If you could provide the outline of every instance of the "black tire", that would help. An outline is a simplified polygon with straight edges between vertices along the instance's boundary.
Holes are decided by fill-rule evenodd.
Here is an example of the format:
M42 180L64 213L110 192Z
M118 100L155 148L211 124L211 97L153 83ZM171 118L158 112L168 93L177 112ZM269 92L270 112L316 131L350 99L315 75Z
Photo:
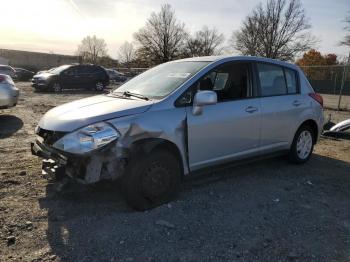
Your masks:
M101 81L97 81L95 84L95 90L101 92L105 89L105 84Z
M295 134L292 145L289 152L289 158L290 162L298 164L301 164L307 162L310 158L312 154L314 146L316 140L315 138L316 134L315 134L313 129L308 125L302 125ZM307 155L303 154L302 155L302 150L298 149L298 141L301 137L303 133L303 132L307 132L303 134L309 134L311 137L311 146Z
M181 183L181 170L178 159L173 154L166 150L155 150L147 154L138 154L130 160L122 181L122 189L127 202L131 206L135 209L141 211L151 209L160 205L168 202L176 196L179 190Z

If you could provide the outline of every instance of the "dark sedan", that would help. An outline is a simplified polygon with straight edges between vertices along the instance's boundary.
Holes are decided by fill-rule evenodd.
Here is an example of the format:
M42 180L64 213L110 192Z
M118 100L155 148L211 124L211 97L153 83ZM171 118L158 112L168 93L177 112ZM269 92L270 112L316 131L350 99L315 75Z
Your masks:
M33 77L35 73L26 69L20 68L14 68L15 70L16 75L15 79L19 81L27 81L31 79L33 78L31 77Z
M107 72L109 76L111 81L119 82L123 82L127 81L127 79L126 75L113 69L106 69Z
M59 92L67 88L72 89L77 88L94 89L97 91L103 91L105 87L109 84L109 77L105 69L99 66L93 65L63 65L52 70L35 75L32 80L32 86L37 90L46 90L50 91Z

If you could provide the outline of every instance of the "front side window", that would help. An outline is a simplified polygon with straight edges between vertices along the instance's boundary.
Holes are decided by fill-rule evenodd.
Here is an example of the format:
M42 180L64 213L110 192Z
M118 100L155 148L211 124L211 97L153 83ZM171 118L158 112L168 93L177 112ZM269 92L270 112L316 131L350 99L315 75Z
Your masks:
M246 63L234 62L221 65L216 68L212 70L201 78L188 90L180 97L176 103L179 106L187 105L192 103L195 93L200 90L209 90L217 92L218 102L220 102L241 99L252 97L252 88L251 77L250 64Z
M71 67L67 69L68 70L63 71L63 74L67 76L73 76L77 74L77 70L76 67Z
M258 63L257 65L258 75L260 82L260 88L261 96L268 96L283 95L287 94L287 90L286 83L284 75L284 72L282 67L275 65L262 63Z
M82 66L79 66L75 67L75 70L76 74L87 74L89 70L88 66L80 65Z
M197 82L197 90L212 90L216 92L218 97L218 101L224 101L242 99L252 96L251 95L250 66L246 63L238 63L236 62L222 65L216 68L209 73Z
M168 95L179 87L204 67L211 62L197 61L183 61L181 62L173 62L162 64L147 71L141 74L127 82L112 92L119 93L128 92L132 93L136 93L147 97L154 98L162 98Z
M71 67L71 65L64 65L62 66L61 66L54 68L50 70L49 71L54 74L58 74Z

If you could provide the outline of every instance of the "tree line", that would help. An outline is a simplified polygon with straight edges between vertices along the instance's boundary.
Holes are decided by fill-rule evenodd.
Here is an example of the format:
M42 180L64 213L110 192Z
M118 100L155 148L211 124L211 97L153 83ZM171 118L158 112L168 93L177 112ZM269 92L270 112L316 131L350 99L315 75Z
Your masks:
M168 4L162 5L159 12L152 12L150 16L146 21L144 26L134 33L132 43L125 41L118 50L119 60L125 67L147 67L182 58L191 57L218 55L233 52L243 55L258 56L288 61L294 61L295 57L299 56L304 52L311 49L318 41L310 32L311 25L300 0L266 0L266 2L258 4L242 22L240 29L233 32L230 38L226 42L224 36L217 28L204 25L202 29L192 34L187 31L185 24L178 19L174 9ZM85 62L95 63L108 62L107 48L105 40L94 36L88 36L81 41L77 53ZM350 47L350 18L346 18L347 34L341 43Z

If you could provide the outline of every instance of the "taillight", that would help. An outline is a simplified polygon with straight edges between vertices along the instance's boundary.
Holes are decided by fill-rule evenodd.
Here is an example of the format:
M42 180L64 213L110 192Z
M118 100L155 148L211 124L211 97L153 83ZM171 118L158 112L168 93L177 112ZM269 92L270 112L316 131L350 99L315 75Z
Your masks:
M316 101L323 107L323 99L321 95L317 93L309 93L310 98L311 97Z
M0 75L0 83L2 83L6 82L6 77L4 75Z

